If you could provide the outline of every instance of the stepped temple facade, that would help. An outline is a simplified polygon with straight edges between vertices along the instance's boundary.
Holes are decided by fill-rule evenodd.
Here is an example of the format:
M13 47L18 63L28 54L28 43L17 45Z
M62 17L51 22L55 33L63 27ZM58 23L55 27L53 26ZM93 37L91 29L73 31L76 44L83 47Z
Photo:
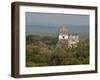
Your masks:
M72 33L67 31L69 30L64 26L61 26L59 30L58 36L58 40L57 47L66 48L78 47L77 46L77 45L79 41L79 35L76 33Z

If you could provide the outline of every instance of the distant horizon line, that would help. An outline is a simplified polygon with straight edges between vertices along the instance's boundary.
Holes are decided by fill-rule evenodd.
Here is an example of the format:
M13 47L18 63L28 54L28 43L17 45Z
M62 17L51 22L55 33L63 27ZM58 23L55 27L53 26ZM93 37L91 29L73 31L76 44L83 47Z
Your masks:
M56 25L49 26L51 25L36 25L32 24L34 25L25 25L28 26L40 26L38 27L43 26L41 27L45 26L46 28L46 26L51 27L58 27L56 26L61 27L63 25L66 27L75 26L82 26L80 27L84 26L88 26L89 28L89 25L74 25L70 24L64 25L65 24L60 25L59 26L55 24Z

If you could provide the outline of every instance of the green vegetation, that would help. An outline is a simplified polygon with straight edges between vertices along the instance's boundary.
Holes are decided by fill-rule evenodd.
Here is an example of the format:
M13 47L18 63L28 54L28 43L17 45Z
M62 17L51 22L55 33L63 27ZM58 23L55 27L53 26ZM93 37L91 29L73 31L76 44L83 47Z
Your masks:
M79 42L77 47L69 48L56 48L57 38L58 37L52 37L48 36L42 37L38 35L30 35L26 36L26 65L27 67L42 66L48 66L63 65L72 65L85 64L89 64L89 41L87 39Z

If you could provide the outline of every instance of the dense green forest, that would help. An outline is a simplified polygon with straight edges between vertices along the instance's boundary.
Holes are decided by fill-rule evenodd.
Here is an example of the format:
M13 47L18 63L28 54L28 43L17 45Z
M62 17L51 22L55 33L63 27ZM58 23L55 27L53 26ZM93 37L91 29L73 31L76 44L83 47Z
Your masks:
M58 38L56 37L47 36L31 35L27 35L26 38L26 65L27 67L42 66L49 66L64 65L74 65L85 64L89 64L89 41L88 39L80 40L80 42L79 42L77 47L69 48L56 48L56 46Z

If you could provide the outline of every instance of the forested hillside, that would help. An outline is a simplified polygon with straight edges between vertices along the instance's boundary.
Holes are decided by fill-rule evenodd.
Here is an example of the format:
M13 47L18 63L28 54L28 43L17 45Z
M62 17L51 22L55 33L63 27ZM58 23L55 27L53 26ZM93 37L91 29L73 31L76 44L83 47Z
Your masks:
M85 64L89 64L89 41L88 39L80 40L80 42L79 42L77 47L69 48L56 48L56 46L58 38L56 37L47 36L31 35L27 35L26 38L26 65L27 67L42 66L49 66L64 65L72 65Z

